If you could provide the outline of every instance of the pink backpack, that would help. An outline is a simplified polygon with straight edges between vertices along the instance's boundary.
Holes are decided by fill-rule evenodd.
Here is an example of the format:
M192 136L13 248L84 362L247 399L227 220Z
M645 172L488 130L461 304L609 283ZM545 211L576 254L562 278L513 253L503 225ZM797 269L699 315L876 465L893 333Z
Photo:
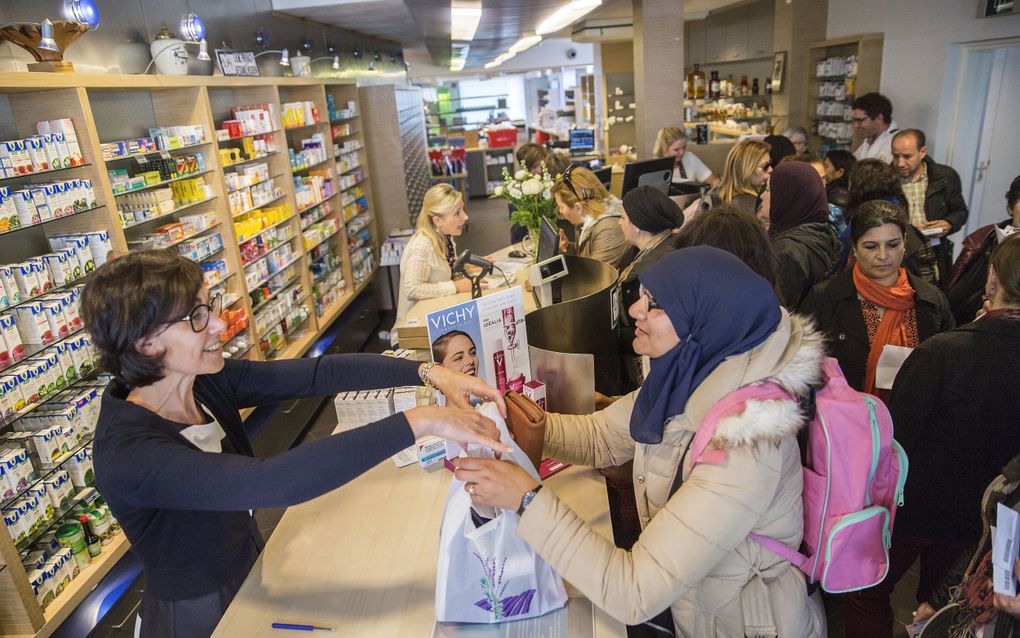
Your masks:
M887 407L878 399L850 388L835 359L827 358L823 364L825 384L815 395L816 414L802 433L804 535L800 553L778 541L751 533L749 538L800 568L812 583L818 582L826 592L839 593L859 590L881 583L888 570L888 555L896 508L903 504L903 491L908 469L908 460L902 448L893 438L893 425ZM725 450L705 450L722 419L742 413L747 400L797 400L776 384L767 382L743 387L725 396L707 412L691 444L692 467L698 463L721 463L725 458Z

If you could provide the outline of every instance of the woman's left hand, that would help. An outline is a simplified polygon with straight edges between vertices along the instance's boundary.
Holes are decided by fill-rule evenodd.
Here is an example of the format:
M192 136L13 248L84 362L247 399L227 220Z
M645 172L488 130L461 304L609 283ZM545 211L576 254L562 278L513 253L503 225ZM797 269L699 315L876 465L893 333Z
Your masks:
M505 510L518 511L524 494L536 488L538 484L529 473L512 461L467 457L454 459L456 478L465 482L465 489L471 496L472 502L500 508Z
M506 417L506 407L504 399L500 392L477 377L461 373L439 365L435 365L430 368L429 379L446 397L449 402L455 407L467 409L471 409L470 396L475 396L487 401L495 401L501 416Z

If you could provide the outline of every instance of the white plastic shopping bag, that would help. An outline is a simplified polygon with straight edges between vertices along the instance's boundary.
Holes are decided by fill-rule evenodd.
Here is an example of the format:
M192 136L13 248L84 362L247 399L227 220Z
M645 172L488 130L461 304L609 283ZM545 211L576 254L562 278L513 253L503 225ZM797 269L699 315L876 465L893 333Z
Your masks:
M451 483L442 523L437 574L436 599L436 618L442 622L496 623L540 616L565 605L567 596L562 580L553 570L517 533L518 516L515 511L495 510L495 518L476 528L471 515L471 502L462 482L454 478ZM478 408L481 413L495 421L499 427L502 441L514 448L511 459L527 470L538 481L538 474L526 455L519 449L508 434L505 423L492 402ZM467 452L469 456L492 456L486 451L470 446Z

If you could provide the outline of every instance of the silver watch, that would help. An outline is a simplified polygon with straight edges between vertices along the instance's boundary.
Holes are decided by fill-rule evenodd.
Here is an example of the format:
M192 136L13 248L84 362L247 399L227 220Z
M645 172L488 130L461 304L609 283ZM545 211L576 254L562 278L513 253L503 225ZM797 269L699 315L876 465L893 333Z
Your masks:
M532 490L525 493L522 497L520 506L517 511L518 515L523 515L525 510L532 502L543 486L541 484Z

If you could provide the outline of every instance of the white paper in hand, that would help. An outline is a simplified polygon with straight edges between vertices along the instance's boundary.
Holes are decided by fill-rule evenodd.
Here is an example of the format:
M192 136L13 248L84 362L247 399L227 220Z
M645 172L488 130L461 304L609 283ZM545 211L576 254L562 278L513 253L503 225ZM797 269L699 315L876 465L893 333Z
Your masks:
M892 389L895 378L904 362L914 349L911 348L892 345L885 345L876 367L876 376L875 387L881 389Z
M1013 566L1020 552L1020 513L1000 503L997 506L997 524L993 528L993 540L992 555L994 592L1010 596L1017 596L1016 582L1013 576Z

